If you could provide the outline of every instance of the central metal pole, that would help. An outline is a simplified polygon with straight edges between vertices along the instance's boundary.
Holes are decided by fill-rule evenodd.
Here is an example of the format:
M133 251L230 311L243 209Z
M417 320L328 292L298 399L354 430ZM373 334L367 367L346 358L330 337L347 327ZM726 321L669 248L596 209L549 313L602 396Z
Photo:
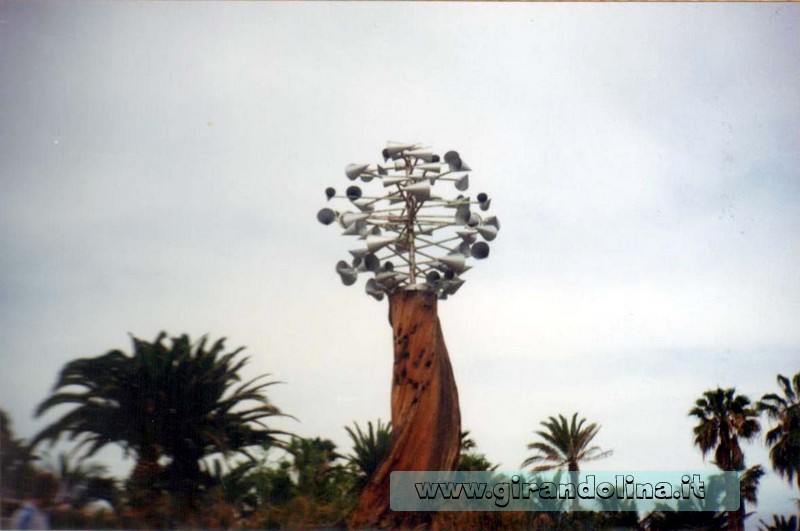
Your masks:
M416 262L415 253L414 230L414 225L416 210L416 203L413 194L406 192L405 195L407 210L406 231L410 270L410 285L416 284ZM407 179L413 174L410 157L405 157L405 167Z

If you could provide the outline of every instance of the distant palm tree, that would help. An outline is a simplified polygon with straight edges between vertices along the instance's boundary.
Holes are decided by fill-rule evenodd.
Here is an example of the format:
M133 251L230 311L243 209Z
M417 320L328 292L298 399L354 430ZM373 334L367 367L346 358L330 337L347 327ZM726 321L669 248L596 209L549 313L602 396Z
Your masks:
M293 456L292 468L297 474L298 489L302 494L319 497L326 494L328 483L332 478L334 471L333 462L341 457L335 450L336 446L330 439L293 437L286 450Z
M782 515L773 515L773 523L769 524L763 520L760 520L761 526L759 527L759 531L798 531L798 521L797 516L792 516L788 518Z
M172 338L170 346L163 343L167 336L163 331L153 343L134 338L132 356L116 349L98 357L73 360L63 368L52 395L37 408L37 416L61 404L76 406L37 435L32 444L49 441L53 444L65 435L78 440L78 448L86 449L86 458L108 444L118 444L136 456L137 464L132 474L132 481L146 492L156 488L161 478L166 478L165 486L185 503L191 505L196 501L201 477L201 459L215 453L245 452L250 445L279 444L276 436L282 433L268 428L264 423L265 419L282 414L262 393L265 388L276 382L261 382L265 375L241 384L239 372L248 359L236 359L242 348L226 353L223 338L208 348L205 336L194 347L187 335ZM167 469L163 471L159 461L163 456L170 459Z
M36 472L33 463L36 459L30 446L21 439L17 438L13 432L11 421L8 415L4 410L0 409L0 499L19 499L24 497L24 486L32 482Z
M741 474L740 481L740 501L739 513L742 522L748 517L753 513L746 513L746 503L755 506L758 502L758 491L761 479L765 473L763 469L760 465L756 465L747 469Z
M735 389L717 389L704 392L702 396L688 414L698 418L698 423L694 428L695 437L694 442L701 450L704 457L713 450L716 464L721 470L728 471L744 470L744 457L738 439L752 440L760 431L757 411L751 407L749 397L735 394Z
M777 421L777 425L766 433L766 442L770 447L770 458L773 469L791 484L795 476L797 485L800 489L800 443L800 371L792 377L791 383L784 375L778 375L777 380L782 392L783 396L773 393L765 394L757 404L759 410L765 412L770 420Z
M83 496L88 487L90 480L104 477L108 471L107 467L101 464L92 462L83 457L72 458L69 454L61 452L55 457L48 454L42 455L43 468L54 476L58 482L58 492L55 500L69 503L75 506Z
M379 418L374 428L371 421L368 422L367 432L363 432L358 424L354 421L354 430L349 427L344 427L353 442L353 454L346 456L349 463L354 466L357 471L356 484L357 489L363 488L389 453L391 449L392 442L391 421L384 426Z
M690 410L689 415L698 418L698 424L694 427L695 443L701 450L704 457L710 452L714 451L715 463L722 471L740 471L745 469L745 460L739 441L740 439L751 440L759 433L760 427L756 410L750 406L750 399L743 395L737 395L734 388L726 389L717 388L705 392L702 397L695 402L695 406ZM728 512L728 527L731 531L744 529L744 503L740 510Z
M484 454L477 452L477 445L470 435L470 430L464 430L460 432L460 450L459 461L457 467L457 471L467 471L471 472L488 471L495 471L499 466L488 461Z
M598 424L592 423L585 426L586 421L585 417L578 422L578 413L574 413L570 422L562 415L540 422L547 429L535 432L545 441L531 443L526 447L530 450L534 450L538 452L527 459L520 466L525 467L537 463L545 463L533 467L534 471L565 469L576 472L580 470L580 463L602 459L612 454L612 450L603 450L598 446L589 446L601 428Z

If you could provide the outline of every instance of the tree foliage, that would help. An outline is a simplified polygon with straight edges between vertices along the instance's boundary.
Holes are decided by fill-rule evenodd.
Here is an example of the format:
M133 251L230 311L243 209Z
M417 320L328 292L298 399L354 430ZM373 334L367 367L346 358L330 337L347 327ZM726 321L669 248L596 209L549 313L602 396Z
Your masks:
M570 421L561 414L558 418L550 417L540 424L546 428L535 432L545 442L534 442L527 445L528 450L536 450L535 454L526 459L521 466L525 467L536 464L533 470L541 471L567 468L570 471L580 471L580 463L601 459L611 455L612 450L603 450L598 446L590 444L599 432L600 426L595 423L586 424L586 418L578 419L578 413L574 413Z

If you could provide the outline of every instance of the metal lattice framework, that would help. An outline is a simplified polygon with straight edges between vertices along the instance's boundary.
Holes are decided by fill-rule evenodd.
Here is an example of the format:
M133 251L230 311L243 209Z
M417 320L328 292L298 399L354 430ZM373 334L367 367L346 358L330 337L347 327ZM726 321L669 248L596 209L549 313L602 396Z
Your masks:
M345 285L355 284L359 273L373 274L366 284L366 292L378 300L397 290L431 290L442 300L453 294L466 282L460 277L470 269L469 260L487 258L490 250L486 241L493 241L501 227L495 215L484 217L473 210L474 205L484 212L490 208L491 199L484 193L479 193L474 200L462 194L450 199L433 194L449 183L459 192L469 189L469 174L471 170L456 151L449 151L441 158L430 149L417 144L390 142L383 151L384 164L349 164L345 169L346 177L352 181L358 179L378 190L372 195L365 195L357 184L349 186L343 195L337 195L336 189L328 187L325 192L328 201L346 199L355 210L336 210L327 207L318 211L317 218L324 226L337 222L345 230L342 234L363 240L365 246L349 251L353 258L350 262L342 260L337 263L336 270Z

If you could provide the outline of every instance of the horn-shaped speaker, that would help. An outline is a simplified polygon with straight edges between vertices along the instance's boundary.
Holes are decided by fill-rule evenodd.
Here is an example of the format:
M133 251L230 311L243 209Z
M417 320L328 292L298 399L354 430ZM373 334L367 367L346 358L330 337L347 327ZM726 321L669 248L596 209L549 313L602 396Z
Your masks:
M329 200L335 196L336 192L334 188L332 187L328 187L325 191L326 196L327 200Z
M460 288L465 282L463 279L457 278L451 279L453 280L448 280L442 283L443 292L448 295L454 295Z
M464 191L468 189L469 185L469 174L465 174L464 176L455 181L455 188L459 190L460 191Z
M489 206L490 206L491 200L486 193L479 193L476 198L479 204L480 209L484 211L488 210Z
M469 204L463 204L456 207L456 212L454 218L456 225L467 225L471 215Z
M449 164L450 163L454 160L460 158L458 152L456 151L451 150L451 151L446 152L444 156L444 161Z
M396 280L396 273L393 271L383 271L376 274L374 278L377 282L384 283L388 281L392 281Z
M403 176L393 176L389 177L385 177L382 181L384 187L387 187L393 185L399 184L405 181L407 178Z
M484 242L478 242L473 245L470 250L471 256L476 259L486 259L489 255L490 249L488 244Z
M370 217L370 213L366 212L362 212L356 213L348 211L343 213L339 217L339 221L340 225L344 228L349 228L353 224L358 221L363 221Z
M415 169L419 169L430 172L437 173L441 171L441 163L426 163L420 164L415 166Z
M430 193L431 189L430 184L426 183L418 183L410 185L404 187L403 190L415 197L419 201L424 201L430 198Z
M369 199L362 198L352 201L355 206L360 210L364 212L372 212L374 209L374 201Z
M354 185L346 188L346 195L349 200L354 201L360 198L362 194L360 187Z
M366 254L364 260L365 268L370 271L377 273L380 269L380 260L373 254Z
M394 164L394 169L396 170L405 169L406 167L406 161L403 159L399 159L401 160L396 160Z
M368 235L366 238L367 247L370 252L374 252L396 241L398 237L396 236L380 236Z
M364 258L366 254L367 256L368 250L366 249L357 249L353 250L348 251L353 257L358 258Z
M469 220L467 220L467 227L473 228L473 229L477 230L478 225L480 225L482 220L480 216L474 212L469 215Z
M361 220L357 220L349 225L343 233L342 231L342 235L351 236L364 236L367 229L367 225L365 221Z
M484 225L491 225L495 227L499 230L500 230L500 224L498 219L496 216L492 215L493 216L488 216L484 221Z
M413 157L424 160L428 162L432 162L432 160L435 155L431 150L427 149L418 149L414 150L406 151L405 155Z
M458 253L468 256L470 253L470 243L466 241L463 241L459 244L458 249Z
M426 276L426 283L431 286L436 287L439 283L441 279L440 274L436 271L430 271Z
M380 301L384 298L384 294L383 290L375 280L376 279L370 279L366 282L365 289L366 293L371 296Z
M317 217L318 221L324 225L330 225L336 218L336 212L329 208L323 208L318 212Z
M361 180L365 183L367 183L373 180L374 176L365 173L360 176Z
M477 231L473 229L466 229L462 230L456 231L456 234L464 241L471 244L475 242L477 233Z
M496 238L498 231L496 227L492 225L481 224L475 228L485 240L490 241L494 240Z
M356 270L348 265L345 261L342 260L337 263L336 268L336 272L339 274L344 285L349 286L355 283L357 279L358 274Z
M465 262L466 256L459 254L451 254L453 255L448 255L438 258L438 261L445 265L454 271L459 272L464 270L465 266Z
M476 213L471 213L469 218L467 222L467 226L473 228L477 228L480 224L482 220L482 218Z
M345 173L347 177L351 180L355 180L361 173L368 169L369 164L348 164L345 169Z
M417 144L411 144L395 142L388 142L386 148L381 152L385 159L388 159L395 156L399 154L403 151L413 149Z
M394 264L390 261L387 260L383 265L383 270L386 271L394 271Z

